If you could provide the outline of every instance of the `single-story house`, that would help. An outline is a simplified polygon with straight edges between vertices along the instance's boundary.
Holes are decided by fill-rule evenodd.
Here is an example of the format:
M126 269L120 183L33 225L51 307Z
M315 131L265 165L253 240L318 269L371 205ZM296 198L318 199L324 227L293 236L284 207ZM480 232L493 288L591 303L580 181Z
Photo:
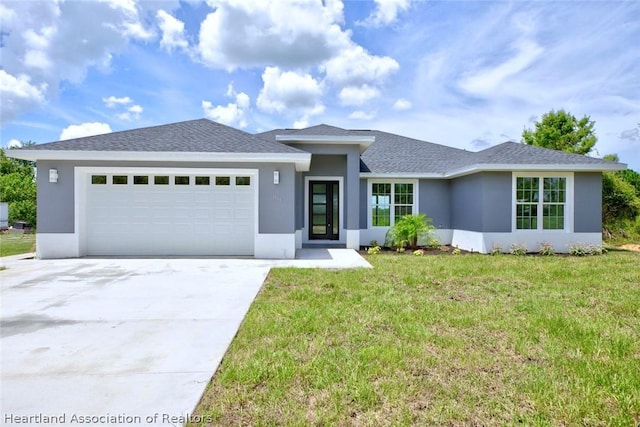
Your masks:
M557 252L566 252L571 244L601 245L601 211L602 171L624 170L625 164L508 142L475 153L376 130L349 130L322 124L302 129L279 129L253 135L206 119L201 119L36 145L7 151L9 156L37 162L38 212L37 251L40 258L123 255L248 256L260 258L293 258L297 248L330 245L352 248L369 245L372 240L383 242L387 231L402 215L423 213L432 219L440 242L487 254L496 245L526 244L532 252L543 242L551 243Z

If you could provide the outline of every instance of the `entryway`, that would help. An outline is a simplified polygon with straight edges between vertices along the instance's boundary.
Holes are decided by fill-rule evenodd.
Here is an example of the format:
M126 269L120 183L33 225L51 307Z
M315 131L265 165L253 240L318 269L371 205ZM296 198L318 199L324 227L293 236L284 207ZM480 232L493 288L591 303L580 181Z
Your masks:
M339 182L331 180L310 180L308 189L309 199L309 240L339 240L340 221L340 205Z

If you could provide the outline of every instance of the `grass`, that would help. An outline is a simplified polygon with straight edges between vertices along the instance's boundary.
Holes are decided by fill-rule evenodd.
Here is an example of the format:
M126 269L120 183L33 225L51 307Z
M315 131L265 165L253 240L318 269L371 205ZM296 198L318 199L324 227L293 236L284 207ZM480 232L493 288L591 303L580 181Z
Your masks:
M544 425L635 426L640 422L640 253L616 252L594 257L529 257L468 255L419 257L390 255L368 256L375 269L346 271L273 269L252 307L210 385L193 415L211 425Z
M35 234L0 234L0 257L35 252Z

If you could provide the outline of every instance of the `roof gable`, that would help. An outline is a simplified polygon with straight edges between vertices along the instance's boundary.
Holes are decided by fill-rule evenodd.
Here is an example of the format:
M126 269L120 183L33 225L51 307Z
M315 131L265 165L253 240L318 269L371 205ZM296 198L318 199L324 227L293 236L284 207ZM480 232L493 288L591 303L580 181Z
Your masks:
M122 131L99 135L48 143L25 147L24 150L83 151L159 152L224 153L303 153L303 151L279 143L274 140L270 141L231 127L205 119L198 119L189 121Z
M583 165L587 164L598 165L610 165L614 162L582 155L509 141L486 149L475 153L474 163L491 164L561 164L565 165L570 164Z

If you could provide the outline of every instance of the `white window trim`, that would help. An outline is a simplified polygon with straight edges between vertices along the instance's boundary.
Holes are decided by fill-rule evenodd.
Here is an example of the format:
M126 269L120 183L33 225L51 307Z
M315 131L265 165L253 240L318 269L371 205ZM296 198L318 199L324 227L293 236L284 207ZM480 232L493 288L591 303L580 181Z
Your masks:
M574 226L574 172L549 172L530 171L526 172L512 172L512 186L511 190L512 206L512 232L517 233L569 233L573 232ZM517 178L526 177L540 178L540 183L545 178L557 177L566 179L566 196L564 204L565 208L564 213L564 229L548 230L550 229L543 229L543 223L542 219L543 209L538 209L538 229L516 229L517 221L517 208L516 210L517 202L516 196L517 190ZM542 195L540 195L539 206L543 205Z
M418 199L419 191L419 180L413 179L369 179L367 186L367 220L368 228L377 229L382 229L389 228L395 224L395 208L394 197L395 193L394 184L407 183L413 184L414 189L412 211L414 215L419 213L418 210L419 203ZM392 188L391 201L390 226L373 226L372 215L372 188L373 184L391 184Z

